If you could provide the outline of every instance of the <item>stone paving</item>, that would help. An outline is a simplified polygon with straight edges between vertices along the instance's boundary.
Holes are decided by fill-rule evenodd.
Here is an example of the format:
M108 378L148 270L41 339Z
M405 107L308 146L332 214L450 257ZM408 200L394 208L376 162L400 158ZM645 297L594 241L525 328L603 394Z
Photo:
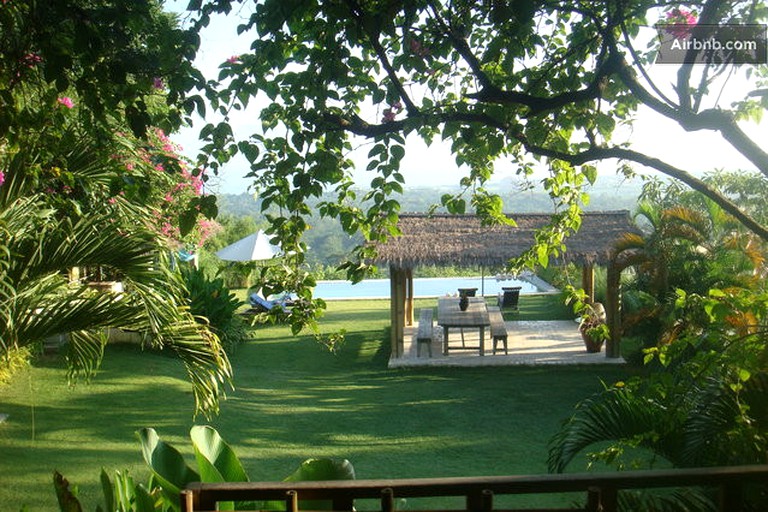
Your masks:
M526 365L581 364L624 364L624 359L605 358L605 346L601 353L587 353L575 321L506 321L508 336L508 355L504 355L503 348L494 355L491 339L486 331L486 338L484 356L479 356L479 334L477 330L466 329L464 333L465 346L474 348L461 349L462 343L460 332L456 329L451 330L448 357L442 354L443 329L435 324L432 345L432 357L430 358L426 347L422 347L422 355L418 358L415 337L417 326L406 327L405 333L404 356L400 358L390 358L389 368L428 366L481 366Z

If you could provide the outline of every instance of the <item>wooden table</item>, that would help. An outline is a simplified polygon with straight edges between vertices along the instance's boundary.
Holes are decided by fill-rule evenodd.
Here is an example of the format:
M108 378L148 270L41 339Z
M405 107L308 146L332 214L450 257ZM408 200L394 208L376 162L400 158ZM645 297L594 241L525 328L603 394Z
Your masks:
M459 305L459 298L446 297L438 299L438 317L437 321L438 325L442 326L444 331L443 342L443 354L448 355L449 347L448 349L449 331L450 328L478 328L480 337L479 350L479 355L484 356L484 348L485 328L490 326L490 321L484 297L469 297L469 305L466 311L461 311Z

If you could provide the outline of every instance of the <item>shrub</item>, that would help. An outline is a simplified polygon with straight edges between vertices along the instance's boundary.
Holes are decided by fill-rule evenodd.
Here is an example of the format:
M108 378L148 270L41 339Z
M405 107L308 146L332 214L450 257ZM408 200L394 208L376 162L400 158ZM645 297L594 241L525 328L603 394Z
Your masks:
M197 318L204 317L208 322L211 328L219 337L222 343L226 348L231 349L247 337L247 332L245 324L236 312L244 303L240 300L226 287L222 278L208 278L202 271L191 267L182 267L182 274L185 280L188 293L188 299L191 313Z

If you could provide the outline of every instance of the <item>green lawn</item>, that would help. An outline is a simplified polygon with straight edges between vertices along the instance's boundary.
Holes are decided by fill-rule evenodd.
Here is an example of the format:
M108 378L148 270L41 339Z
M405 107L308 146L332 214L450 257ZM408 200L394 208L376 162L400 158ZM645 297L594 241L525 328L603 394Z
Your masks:
M287 475L303 459L312 456L346 457L353 462L359 478L465 476L545 473L547 442L576 402L601 388L600 380L611 382L624 378L627 370L617 367L517 367L386 370L389 301L332 301L322 327L327 330L347 329L347 341L339 355L330 354L309 337L292 338L287 327L274 326L254 328L254 339L232 354L236 389L230 392L219 416L210 422L236 448L253 480L275 480ZM55 468L80 487L90 511L95 508L99 468L126 469L141 479L146 477L134 431L149 425L192 457L187 436L190 426L207 422L202 418L192 418L192 397L180 364L171 357L127 346L109 348L102 370L91 383L68 388L61 359L47 357L2 389L0 412L11 415L0 427L0 502L3 510L17 510L26 502L30 511L57 510L50 477ZM521 305L533 306L534 300L521 300ZM430 304L419 299L417 307Z

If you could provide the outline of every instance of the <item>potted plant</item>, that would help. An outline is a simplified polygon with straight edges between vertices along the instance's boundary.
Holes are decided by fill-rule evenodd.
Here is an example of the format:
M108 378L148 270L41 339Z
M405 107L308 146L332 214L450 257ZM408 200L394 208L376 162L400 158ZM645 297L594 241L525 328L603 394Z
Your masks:
M601 303L584 303L580 312L581 316L579 326L579 330L584 341L587 352L594 353L600 352L605 341L609 338L610 332L606 322L605 311Z
M590 302L583 290L578 290L572 287L567 287L567 295L566 304L573 303L573 310L579 317L579 330L586 347L587 352L593 353L600 352L605 341L609 339L610 333L606 319L606 313L602 304L598 302Z

